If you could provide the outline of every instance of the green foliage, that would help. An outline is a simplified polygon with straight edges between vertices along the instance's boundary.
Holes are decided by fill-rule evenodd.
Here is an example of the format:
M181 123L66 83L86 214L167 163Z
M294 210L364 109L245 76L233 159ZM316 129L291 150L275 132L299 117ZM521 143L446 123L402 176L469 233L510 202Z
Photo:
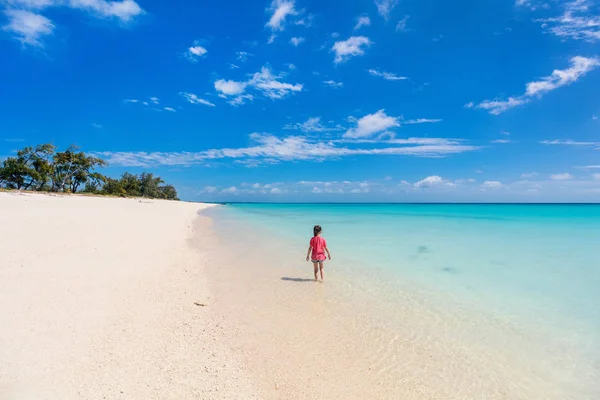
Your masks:
M10 189L43 191L48 190L59 192L74 193L78 192L126 197L127 196L177 200L177 192L172 185L166 185L162 178L144 172L140 175L125 173L118 179L109 178L95 171L99 167L104 167L108 164L100 158L88 156L73 145L63 152L55 152L56 147L50 144L44 144L33 147L27 147L17 152L17 157L10 157L3 161L0 167L0 188Z
M56 148L50 144L45 144L34 147L27 147L17 152L17 157L10 157L3 161L2 167L0 169L0 187L4 187L10 189L27 190L31 189L36 190L45 190L53 170L53 166L50 160Z

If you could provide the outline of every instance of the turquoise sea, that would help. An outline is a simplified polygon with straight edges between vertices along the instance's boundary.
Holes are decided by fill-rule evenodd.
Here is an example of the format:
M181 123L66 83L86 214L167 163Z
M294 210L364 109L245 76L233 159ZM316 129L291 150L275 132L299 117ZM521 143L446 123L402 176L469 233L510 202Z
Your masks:
M311 267L303 264L313 225L320 224L334 259L326 267L326 273L335 271L331 279L343 280L352 290L352 299L368 298L372 305L391 319L402 318L394 313L403 306L404 292L413 290L441 315L446 306L449 315L456 315L455 320L467 325L468 329L451 329L457 340L476 343L501 341L525 358L531 357L548 379L556 379L562 393L572 393L574 399L600 398L600 293L600 205L384 204L228 204L210 211L209 216L215 220L218 233L229 240L238 242L251 241L253 246L269 246L267 252L279 253L287 265L297 263L298 278L311 278ZM499 332L489 327L497 325Z

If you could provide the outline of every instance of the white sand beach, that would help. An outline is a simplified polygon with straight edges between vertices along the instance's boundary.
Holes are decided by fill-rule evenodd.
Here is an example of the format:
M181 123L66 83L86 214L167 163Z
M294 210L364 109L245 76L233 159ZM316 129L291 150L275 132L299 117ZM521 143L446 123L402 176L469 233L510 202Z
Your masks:
M226 335L210 312L211 296L202 270L206 259L189 245L198 211L208 205L195 203L36 194L0 193L0 399L209 399L223 398L236 399L260 398L240 363L221 339Z

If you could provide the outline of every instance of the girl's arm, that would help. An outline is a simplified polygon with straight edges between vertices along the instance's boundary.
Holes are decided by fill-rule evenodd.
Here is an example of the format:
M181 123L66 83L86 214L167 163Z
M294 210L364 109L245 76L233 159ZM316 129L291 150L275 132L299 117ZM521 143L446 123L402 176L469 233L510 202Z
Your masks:
M327 246L325 246L325 249L328 255L329 260L331 260L331 255Z
M312 246L309 245L306 258L306 261L309 261L309 258L312 250Z

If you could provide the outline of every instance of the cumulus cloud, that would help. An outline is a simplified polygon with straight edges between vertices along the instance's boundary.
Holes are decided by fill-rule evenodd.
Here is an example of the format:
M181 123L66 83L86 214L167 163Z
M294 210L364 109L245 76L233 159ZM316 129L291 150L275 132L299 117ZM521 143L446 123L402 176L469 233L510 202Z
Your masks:
M332 80L329 80L322 82L327 86L335 88L339 88L343 87L343 83L341 82L337 82Z
M361 36L353 36L348 39L343 41L339 41L335 42L331 50L335 53L334 61L336 64L341 63L346 61L352 57L356 56L363 55L366 47L370 46L373 43L367 37Z
M179 94L187 101L192 104L202 104L208 106L213 107L216 105L206 100L198 97L198 96L192 93L182 92Z
M374 76L381 77L386 80L396 81L399 80L408 80L409 78L403 76L399 76L395 74L392 73L379 71L375 69L369 69L368 71L370 75Z
M228 102L233 105L240 105L255 98L252 94L245 94L246 90L249 88L258 92L264 96L273 100L281 99L295 92L300 92L303 88L303 84L293 84L281 81L285 74L276 75L267 67L262 67L261 71L254 73L248 81L241 82L241 81L226 80L222 79L216 81L214 85L220 96L223 97L234 96L234 98Z
M488 110L491 114L498 115L507 110L518 106L526 104L534 99L542 97L544 94L561 87L575 82L600 65L600 59L596 58L589 58L577 56L570 59L571 65L569 68L562 70L554 70L551 75L544 77L537 81L533 81L526 84L526 90L523 95L516 97L510 97L506 100L494 99L496 100L486 100L478 104L469 103L464 107Z
M303 37L293 37L290 39L290 43L295 46L297 47L298 46L305 41L305 38Z
M442 187L453 187L456 185L452 182L444 179L437 175L429 176L420 181L413 184L414 188L419 189L423 188Z
M375 0L375 4L380 15L387 20L388 19L393 8L398 4L398 0Z
M197 62L199 58L200 58L205 55L208 51L203 47L197 44L195 44L195 45L189 48L188 49L185 54L186 58L191 62Z
M501 182L497 181L484 181L481 186L482 188L487 189L493 189L502 188L503 186L503 184Z
M397 119L399 118L388 116L383 108L375 113L364 116L356 121L357 125L356 127L348 130L344 135L345 138L357 139L360 138L368 138L372 137L376 134L384 132L391 128L397 127L401 126Z
M214 86L217 91L227 96L235 95L239 95L243 93L247 85L247 82L241 82L230 80L218 79L220 80L215 81Z
M355 26L354 25L354 30L357 30L364 26L369 26L371 23L371 21L369 17L367 16L360 16L357 20L357 22Z
M266 134L255 133L249 136L253 143L250 147L235 148L212 149L199 152L95 152L94 154L105 159L112 165L152 167L164 165L188 165L201 164L211 160L224 159L233 159L241 161L253 161L255 166L257 162L271 162L333 159L350 156L371 155L395 155L423 157L440 157L477 150L480 147L462 144L435 144L376 147L351 147L341 146L332 141L312 140L303 136L288 136L282 138ZM379 145L386 142L378 142Z

